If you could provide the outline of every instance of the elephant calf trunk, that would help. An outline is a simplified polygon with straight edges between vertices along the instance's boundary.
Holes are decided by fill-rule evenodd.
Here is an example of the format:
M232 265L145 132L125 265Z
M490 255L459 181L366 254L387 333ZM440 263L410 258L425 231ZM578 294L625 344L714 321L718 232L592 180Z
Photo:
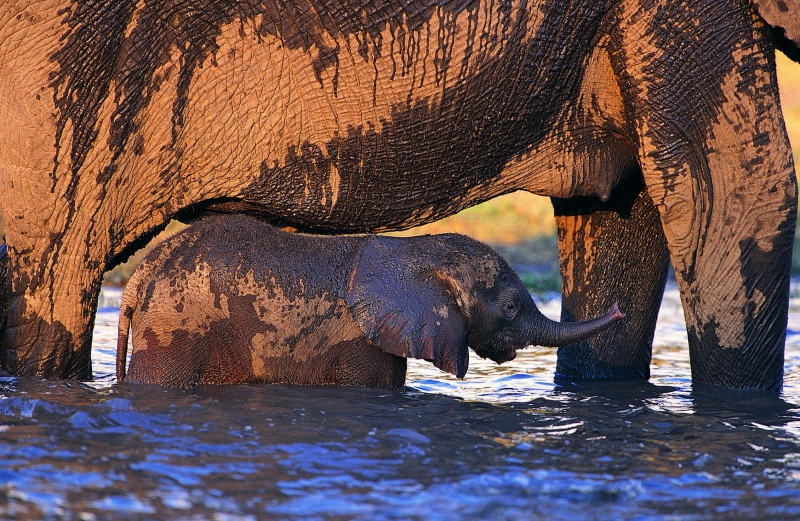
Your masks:
M543 325L537 329L534 335L534 345L558 347L579 342L603 330L613 323L625 317L615 302L609 310L603 315L590 320L578 322L555 322L542 315Z

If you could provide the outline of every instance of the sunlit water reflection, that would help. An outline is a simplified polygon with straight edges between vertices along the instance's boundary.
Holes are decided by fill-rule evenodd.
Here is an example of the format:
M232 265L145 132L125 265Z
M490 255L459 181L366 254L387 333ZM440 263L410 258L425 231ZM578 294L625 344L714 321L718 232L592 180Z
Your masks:
M105 290L94 333L94 382L86 384L5 378L0 384L0 519L100 519L124 517L158 519L635 519L800 519L800 299L792 299L786 355L786 379L781 397L692 388L686 336L677 290L669 289L661 309L650 382L554 384L555 350L535 347L519 353L517 360L501 366L472 357L468 375L462 382L423 362L411 362L405 393L366 389L239 386L184 391L114 383L114 362L119 291ZM555 299L541 305L546 314L558 318L559 302Z

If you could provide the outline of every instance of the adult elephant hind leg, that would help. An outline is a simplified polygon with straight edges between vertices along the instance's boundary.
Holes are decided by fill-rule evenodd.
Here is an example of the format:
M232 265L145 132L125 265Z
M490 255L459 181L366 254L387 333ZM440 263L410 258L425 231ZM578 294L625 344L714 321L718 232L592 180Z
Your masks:
M772 42L768 29L746 3L699 3L671 7L657 19L628 16L617 41L623 43L611 59L625 89L622 95L634 118L640 145L640 161L649 193L660 212L683 303L688 332L693 382L736 388L779 389L782 381L783 355L787 321L791 257L797 207L797 188L792 158L779 107Z
M653 335L667 275L668 253L658 214L643 186L641 175L632 175L613 191L610 200L604 204L595 198L554 199L559 244L562 279L562 321L586 320L600 314L614 303L618 304L627 317L604 332L578 344L563 347L558 350L557 375L569 378L600 379L648 379Z

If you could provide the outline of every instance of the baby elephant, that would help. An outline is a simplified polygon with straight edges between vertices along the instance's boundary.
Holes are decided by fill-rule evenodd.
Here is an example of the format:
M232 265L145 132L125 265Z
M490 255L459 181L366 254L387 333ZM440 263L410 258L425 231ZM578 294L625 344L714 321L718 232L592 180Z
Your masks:
M458 234L399 238L376 236L322 236L284 232L251 217L232 215L206 218L159 244L140 264L125 289L121 307L117 353L117 376L124 379L129 324L131 328L133 348L127 381L182 387L204 384L275 383L403 388L406 371L406 357L424 359L461 378L468 368L468 345L482 357L501 363L515 358L516 350L531 344L554 346L576 343L623 317L616 305L602 317L582 323L558 323L543 317L520 280L503 259L487 246Z

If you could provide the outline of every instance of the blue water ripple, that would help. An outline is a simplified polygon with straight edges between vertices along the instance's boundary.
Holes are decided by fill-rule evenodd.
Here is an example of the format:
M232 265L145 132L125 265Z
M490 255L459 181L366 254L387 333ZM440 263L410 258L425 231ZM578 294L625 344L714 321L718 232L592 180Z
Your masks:
M155 513L155 509L150 505L142 501L134 495L130 494L125 496L119 495L114 495L89 503L93 507L102 510L138 514L151 514Z
M169 478L184 486L201 484L201 478L217 474L221 474L234 479L236 474L253 474L257 472L259 466L252 462L211 463L200 466L192 466L169 463L165 461L160 461L158 457L152 457L145 461L130 464L131 470L140 470Z
M417 442L418 443L428 444L431 440L428 437L417 432L412 429L404 428L395 428L387 431L385 435L397 437Z

